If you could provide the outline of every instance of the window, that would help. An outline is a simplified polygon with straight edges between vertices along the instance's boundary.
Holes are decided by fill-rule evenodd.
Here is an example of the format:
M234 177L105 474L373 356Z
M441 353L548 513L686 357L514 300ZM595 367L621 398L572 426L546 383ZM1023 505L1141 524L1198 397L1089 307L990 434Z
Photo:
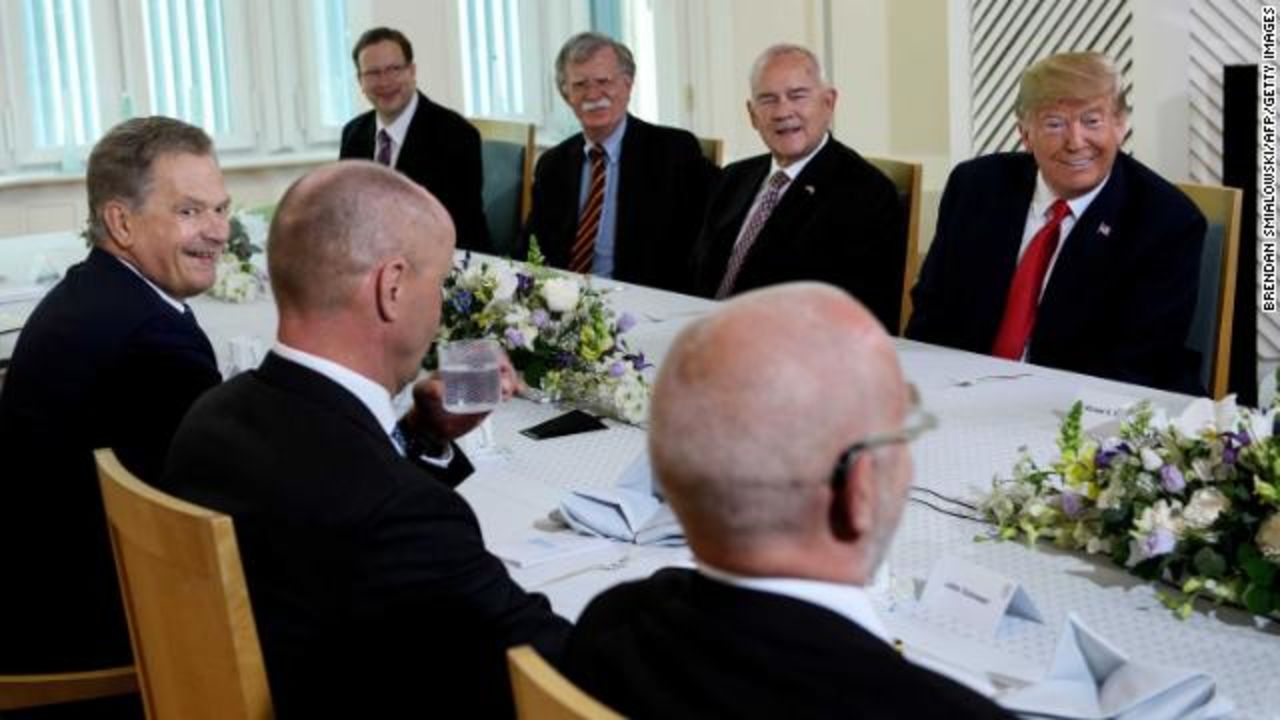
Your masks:
M6 0L0 3L0 146L0 174L81 171L88 151L106 129L134 115L164 114L199 125L213 137L221 157L279 154L322 148L329 152L341 126L355 114L356 90L349 59L353 22L366 26L369 0L279 0L269 3L234 0Z

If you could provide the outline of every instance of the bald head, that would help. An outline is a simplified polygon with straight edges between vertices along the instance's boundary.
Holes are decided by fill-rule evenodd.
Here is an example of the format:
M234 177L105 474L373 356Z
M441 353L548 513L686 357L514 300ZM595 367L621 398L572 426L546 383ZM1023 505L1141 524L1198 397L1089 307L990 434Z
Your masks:
M859 438L900 424L906 394L891 343L877 321L863 306L838 289L815 283L794 283L744 294L681 333L664 362L652 403L650 444L655 470L694 547L723 544L741 548L804 536L821 517L831 492L826 482L841 451Z
M454 226L446 210L433 196L400 174L376 163L353 160L330 164L309 173L291 186L280 202L271 225L268 247L269 272L276 301L282 312L324 313L346 307L362 280L379 261L393 254L405 254L422 262L449 264L454 241Z

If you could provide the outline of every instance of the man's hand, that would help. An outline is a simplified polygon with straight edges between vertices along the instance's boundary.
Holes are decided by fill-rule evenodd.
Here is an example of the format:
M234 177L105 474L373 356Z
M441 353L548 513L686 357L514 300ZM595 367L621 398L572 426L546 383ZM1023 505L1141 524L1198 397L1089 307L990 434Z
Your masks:
M489 413L454 414L444 410L444 386L438 372L434 372L429 376L418 381L413 388L414 407L406 414L403 421L406 431L412 432L424 439L448 442L466 434L481 424ZM507 400L521 388L519 378L505 352L500 352L499 367L502 401Z

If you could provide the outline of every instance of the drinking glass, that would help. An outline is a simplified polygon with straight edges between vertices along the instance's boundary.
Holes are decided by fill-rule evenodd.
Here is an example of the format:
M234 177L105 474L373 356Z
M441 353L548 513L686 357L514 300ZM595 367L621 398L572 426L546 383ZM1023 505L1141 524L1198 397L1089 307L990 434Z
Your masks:
M501 399L501 381L499 368L500 350L498 343L491 339L470 339L443 343L438 350L439 369L445 392L444 407L449 413L468 414L487 412L496 408Z

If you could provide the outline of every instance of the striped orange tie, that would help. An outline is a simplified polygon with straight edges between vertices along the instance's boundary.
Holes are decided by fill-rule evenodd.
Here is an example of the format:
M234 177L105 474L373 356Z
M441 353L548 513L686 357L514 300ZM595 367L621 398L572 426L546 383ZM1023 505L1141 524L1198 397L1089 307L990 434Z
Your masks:
M568 269L574 272L586 274L592 270L595 240L599 232L605 193L605 168L607 156L603 148L597 146L590 149L588 153L591 164L590 168L591 176L587 199L581 211L577 230L569 257Z

